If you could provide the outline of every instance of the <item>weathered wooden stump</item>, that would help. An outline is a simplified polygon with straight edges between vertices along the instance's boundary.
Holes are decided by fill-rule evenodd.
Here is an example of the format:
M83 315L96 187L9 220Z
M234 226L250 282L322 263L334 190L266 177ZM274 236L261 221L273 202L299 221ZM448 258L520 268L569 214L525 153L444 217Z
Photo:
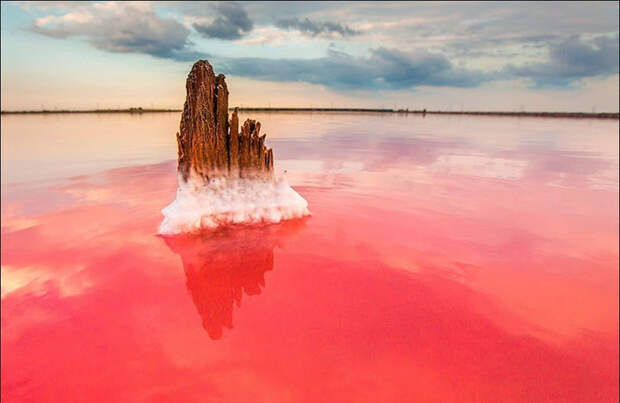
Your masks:
M223 73L215 76L212 66L205 60L200 60L193 65L186 82L187 93L180 125L180 131L177 135L178 149L178 170L186 182L191 177L200 177L207 181L216 177L272 179L273 175L273 152L264 145L266 135L260 135L260 123L254 120L248 119L244 122L239 132L238 112L236 108L228 121L228 91Z

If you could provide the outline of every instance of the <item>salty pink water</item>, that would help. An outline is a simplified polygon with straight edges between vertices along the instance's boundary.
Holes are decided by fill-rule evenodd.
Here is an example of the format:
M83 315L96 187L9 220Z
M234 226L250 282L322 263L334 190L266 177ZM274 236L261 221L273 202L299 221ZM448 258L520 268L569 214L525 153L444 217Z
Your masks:
M532 401L606 402L618 400L618 121L355 114L253 114L268 132L278 171L286 170L290 184L309 201L312 217L271 226L235 227L212 233L165 238L156 235L162 208L174 198L177 115L2 116L2 402L380 402L425 401L458 402Z

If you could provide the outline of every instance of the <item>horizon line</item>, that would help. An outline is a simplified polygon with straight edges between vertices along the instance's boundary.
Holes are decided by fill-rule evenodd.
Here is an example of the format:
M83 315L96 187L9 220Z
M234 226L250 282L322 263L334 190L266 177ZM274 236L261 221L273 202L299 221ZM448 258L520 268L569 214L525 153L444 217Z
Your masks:
M240 111L290 112L354 112L377 113L418 114L424 115L429 114L470 115L540 117L588 118L620 118L620 112L557 112L535 111L482 111L478 110L466 111L414 109L372 108L356 108L286 107L236 107ZM127 113L134 114L151 113L174 112L182 112L182 109L174 108L153 108L132 107L126 108L86 109L51 109L31 110L4 110L0 111L1 115L8 114L69 114L74 113L78 114L95 113ZM230 112L236 108L229 107Z

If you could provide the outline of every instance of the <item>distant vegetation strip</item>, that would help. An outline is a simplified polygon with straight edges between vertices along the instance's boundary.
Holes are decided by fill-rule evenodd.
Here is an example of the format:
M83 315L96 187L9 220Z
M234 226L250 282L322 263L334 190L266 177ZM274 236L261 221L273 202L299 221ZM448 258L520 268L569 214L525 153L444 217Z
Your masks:
M103 109L81 110L67 110L63 109L47 110L40 110L18 111L1 111L1 114L76 114L93 113L97 114L104 113L129 113L134 114L164 112L181 112L181 109L155 109L133 108L127 108L125 109Z
M461 115L502 116L527 117L568 118L588 118L611 119L620 119L619 113L556 112L527 112L523 111L519 112L483 111L451 111L421 110L370 108L281 108L259 107L240 107L238 111L247 112L253 111L274 112L357 112L411 114L419 114L423 115L430 114ZM139 108L117 109L71 110L42 110L20 111L2 111L1 114L60 114L93 113L97 114L110 113L126 113L135 114L165 112L181 112L181 109L147 109Z
M386 113L411 114L423 114L470 115L502 116L539 117L581 118L597 118L616 119L620 118L620 113L610 113L606 112L602 113L572 112L527 112L523 111L519 112L485 111L448 111L424 110L392 109L345 108L275 108L253 107L240 107L238 111L242 111L293 112L363 112Z

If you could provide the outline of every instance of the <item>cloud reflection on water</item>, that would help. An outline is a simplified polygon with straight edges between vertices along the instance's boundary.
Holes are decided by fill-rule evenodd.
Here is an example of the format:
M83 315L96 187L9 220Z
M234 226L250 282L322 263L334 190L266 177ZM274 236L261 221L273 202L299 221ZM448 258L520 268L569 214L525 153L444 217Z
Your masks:
M422 400L463 401L493 400L502 395L507 401L612 400L618 393L618 209L617 173L607 173L608 188L596 188L586 185L617 165L615 125L575 123L559 134L543 134L544 130L561 130L548 121L420 119L302 116L297 139L285 138L286 131L276 133L272 144L295 189L308 199L314 215L305 222L249 228L164 240L155 235L163 207L173 199L176 186L175 161L113 169L94 175L82 175L52 183L22 183L9 186L2 205L2 275L10 280L2 295L2 399L41 402L90 396L92 401L158 400L283 401L399 401ZM500 170L514 161L527 161L510 175ZM585 129L593 135L585 143L577 134ZM268 120L276 130L281 120L273 113ZM479 135L477 124L494 129ZM314 165L299 163L305 155ZM242 299L242 309L233 308Z

